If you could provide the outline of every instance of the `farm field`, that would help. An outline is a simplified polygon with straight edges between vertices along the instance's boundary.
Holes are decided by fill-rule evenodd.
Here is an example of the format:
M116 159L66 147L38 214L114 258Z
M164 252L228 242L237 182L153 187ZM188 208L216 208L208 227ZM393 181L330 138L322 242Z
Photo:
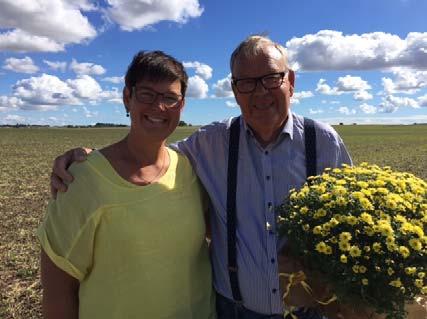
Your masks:
M21 318L41 318L41 287L39 282L38 263L39 248L35 235L35 231L42 217L49 198L49 173L54 158L69 148L80 146L99 148L123 137L128 132L126 128L75 129L55 128L38 128L30 129L0 128L0 319ZM397 126L370 126L353 125L349 126L336 126L337 130L343 138L356 164L365 161L383 166L388 165L397 170L408 171L427 181L427 125ZM169 141L174 141L189 135L196 127L179 128Z

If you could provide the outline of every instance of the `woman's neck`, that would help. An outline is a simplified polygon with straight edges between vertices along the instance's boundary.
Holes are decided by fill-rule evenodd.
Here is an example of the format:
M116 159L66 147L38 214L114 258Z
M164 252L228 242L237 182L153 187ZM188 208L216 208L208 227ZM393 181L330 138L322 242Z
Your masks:
M130 134L122 141L123 143L122 145L125 149L125 157L128 157L128 159L136 163L141 167L154 164L160 161L164 158L165 147L166 141L154 142L152 141L148 142L140 141L142 140L140 136L134 136Z

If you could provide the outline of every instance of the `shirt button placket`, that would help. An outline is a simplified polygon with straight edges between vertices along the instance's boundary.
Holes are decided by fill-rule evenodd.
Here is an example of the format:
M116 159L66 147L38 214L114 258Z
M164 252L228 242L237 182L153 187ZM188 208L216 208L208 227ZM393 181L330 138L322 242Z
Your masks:
M277 290L276 283L277 285L276 274L276 262L275 258L276 254L276 241L275 224L274 217L275 219L274 208L274 191L272 173L272 163L271 152L267 151L264 151L264 156L263 156L265 180L264 184L265 186L266 211L265 215L267 236L267 256L269 264L269 279L270 293L274 296L271 300L271 304L270 306L272 311L275 304L274 300L277 294Z

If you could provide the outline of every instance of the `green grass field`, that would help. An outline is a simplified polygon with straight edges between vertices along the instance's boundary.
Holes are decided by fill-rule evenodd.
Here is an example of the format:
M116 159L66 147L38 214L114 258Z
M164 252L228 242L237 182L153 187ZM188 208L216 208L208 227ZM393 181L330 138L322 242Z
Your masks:
M124 137L127 132L127 128L97 129L64 129L60 128L42 129L29 129L1 128L0 133L0 297L0 319L19 318L41 318L41 288L39 283L38 264L39 249L35 235L35 231L43 215L49 196L49 172L54 158L66 150L78 146L100 148ZM356 164L365 161L382 165L388 165L397 170L407 171L427 180L427 125L405 126L340 126L336 127L343 138ZM179 128L169 140L173 141L188 136L196 127L190 128Z

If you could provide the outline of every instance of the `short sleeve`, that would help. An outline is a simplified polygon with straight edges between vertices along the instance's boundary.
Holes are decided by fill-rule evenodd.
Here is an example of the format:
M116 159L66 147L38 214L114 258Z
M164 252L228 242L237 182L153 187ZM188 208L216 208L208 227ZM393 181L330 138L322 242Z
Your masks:
M86 277L92 266L94 241L97 224L96 214L94 212L94 206L91 200L89 188L91 184L89 180L90 176L87 171L87 163L78 164L71 168L71 172L75 178L73 183L70 184L67 192L58 194L57 199L49 202L45 217L37 232L38 237L43 250L49 257L55 265L73 277L81 281Z

